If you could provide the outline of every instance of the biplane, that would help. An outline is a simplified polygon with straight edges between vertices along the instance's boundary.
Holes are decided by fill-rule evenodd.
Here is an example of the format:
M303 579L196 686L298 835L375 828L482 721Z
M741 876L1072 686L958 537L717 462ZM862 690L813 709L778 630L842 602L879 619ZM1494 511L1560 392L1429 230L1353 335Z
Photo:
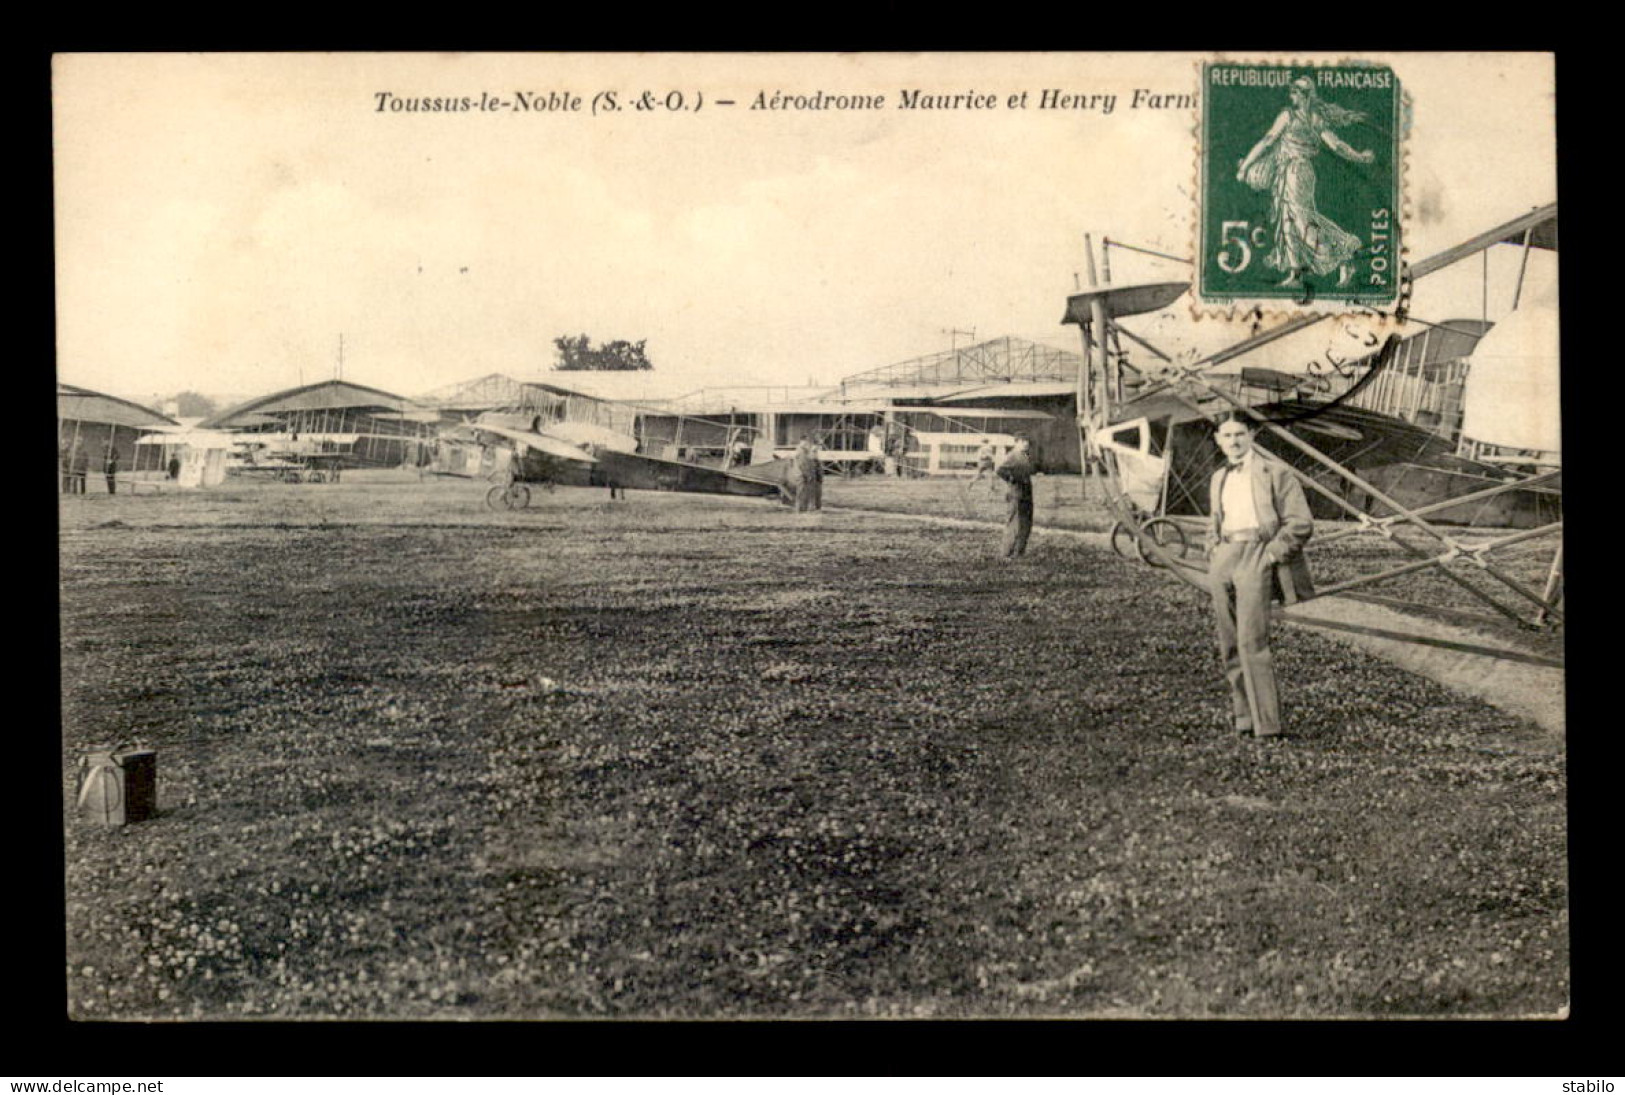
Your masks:
M273 478L291 482L336 482L344 470L422 465L426 453L434 414L399 396L353 382L333 379L259 397L215 414L199 424L203 430L229 430L236 440L226 468L230 475Z
M354 435L334 434L296 436L290 433L235 435L226 463L226 473L232 477L270 479L292 483L339 482L345 468L367 467L368 463L352 454L357 439Z
M506 451L506 460L498 462L493 477L503 479L487 491L487 504L498 509L522 509L531 501L531 487L582 486L779 498L785 495L790 462L781 459L751 460L759 447L749 427L640 408L632 404L610 402L551 385L530 384L522 407L489 412L441 434L443 441L454 444L463 439ZM676 431L669 437L656 424L676 420Z
M1510 374L1539 359L1548 370L1542 395L1552 408L1548 440L1510 449L1471 437L1475 349L1488 344L1488 319L1428 321L1411 314L1371 328L1389 331L1384 339L1369 334L1370 352L1330 374L1302 375L1249 367L1218 376L1212 370L1328 318L1319 312L1300 315L1205 357L1183 364L1122 325L1123 318L1164 309L1187 291L1186 281L1116 286L1097 283L1090 250L1090 290L1070 296L1062 323L1079 326L1084 355L1077 390L1080 442L1115 518L1111 545L1196 584L1204 583L1208 480L1222 458L1212 442L1217 417L1228 410L1246 411L1259 424L1258 449L1287 465L1303 484L1319 526L1309 549L1338 557L1317 597L1383 586L1422 574L1494 613L1480 618L1525 627L1550 627L1562 622L1561 472L1557 450L1555 325L1549 354L1500 355L1494 365L1478 364L1482 406ZM1512 310L1517 310L1531 249L1557 250L1555 203L1489 230L1409 268L1412 283L1504 243L1524 248ZM1121 347L1125 338L1157 359L1154 366L1135 366ZM1532 577L1530 551L1539 542L1555 545L1538 568L1545 578ZM1516 568L1502 562L1509 551L1520 556ZM1350 595L1381 603L1381 595L1364 592Z

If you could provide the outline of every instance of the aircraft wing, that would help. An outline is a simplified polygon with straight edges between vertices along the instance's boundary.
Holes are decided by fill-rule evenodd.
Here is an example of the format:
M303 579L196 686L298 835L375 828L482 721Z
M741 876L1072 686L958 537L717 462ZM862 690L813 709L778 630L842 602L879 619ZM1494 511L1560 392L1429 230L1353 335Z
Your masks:
M545 428L548 436L568 444L579 446L591 444L597 448L626 453L635 453L638 446L636 437L607 428L586 423L566 422L549 423Z
M578 446L544 435L491 425L476 425L479 431L501 437L519 446L532 448L545 455L559 459L591 464L598 461Z
M1098 298L1103 301L1107 318L1136 315L1159 310L1171 304L1189 288L1187 281L1162 283L1104 286L1068 297L1067 310L1061 322L1065 324L1089 325L1092 320L1090 303Z
M789 471L793 465L793 460L774 458L746 466L729 468L728 473L732 477L762 484L783 485L788 484Z

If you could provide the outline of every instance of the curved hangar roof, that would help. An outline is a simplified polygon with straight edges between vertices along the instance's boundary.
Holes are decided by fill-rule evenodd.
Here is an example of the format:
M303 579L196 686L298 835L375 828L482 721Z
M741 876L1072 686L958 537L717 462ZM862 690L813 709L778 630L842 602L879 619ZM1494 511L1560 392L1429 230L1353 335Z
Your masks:
M204 429L230 428L265 422L267 416L290 412L349 409L373 409L395 412L420 410L416 403L401 396L342 380L329 380L280 392L250 400L212 416L198 425Z
M123 399L58 382L57 387L57 419L109 424L139 429L179 425L174 420L148 408Z

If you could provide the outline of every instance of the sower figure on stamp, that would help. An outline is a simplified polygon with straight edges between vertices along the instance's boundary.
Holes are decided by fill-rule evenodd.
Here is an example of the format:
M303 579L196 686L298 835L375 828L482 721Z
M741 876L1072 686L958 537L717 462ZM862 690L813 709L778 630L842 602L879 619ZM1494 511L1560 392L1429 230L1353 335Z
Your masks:
M1282 734L1279 698L1269 641L1270 603L1276 592L1288 605L1313 594L1302 547L1313 533L1313 517L1301 485L1285 465L1254 448L1253 424L1237 414L1220 423L1215 440L1228 462L1212 476L1210 487L1211 530L1209 579L1220 651L1229 685L1235 729L1244 736L1268 737Z
M1362 245L1360 238L1342 228L1319 211L1316 198L1317 177L1313 162L1322 145L1353 164L1370 165L1375 157L1371 150L1356 150L1334 133L1332 128L1364 121L1365 114L1319 100L1313 80L1300 76L1289 88L1290 105L1278 115L1271 128L1238 164L1237 179L1258 190L1270 190L1274 246L1264 260L1268 266L1286 273L1282 286L1296 286L1304 273L1323 275L1337 270L1339 287L1348 285L1352 272L1350 264Z
M1002 541L1002 553L1008 559L1024 554L1031 533L1034 507L1032 477L1036 470L1030 455L1030 440L1021 437L996 470L996 475L1006 482L1007 519Z

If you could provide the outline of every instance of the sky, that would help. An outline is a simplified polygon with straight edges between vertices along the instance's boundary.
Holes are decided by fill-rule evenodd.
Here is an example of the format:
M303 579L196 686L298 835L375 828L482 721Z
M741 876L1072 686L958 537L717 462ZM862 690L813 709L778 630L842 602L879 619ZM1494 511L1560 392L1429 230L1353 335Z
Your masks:
M1198 90L1199 54L411 55L367 54L59 55L52 74L59 380L138 399L185 390L246 397L336 376L341 335L345 378L408 396L494 372L536 377L553 365L555 336L647 340L652 395L675 395L708 385L821 383L978 339L1014 335L1076 349L1077 329L1059 325L1066 297L1083 278L1086 232L1188 257L1193 251L1197 162L1194 105L1132 108L1134 91L1191 95ZM1406 181L1408 249L1416 259L1556 198L1554 61L1547 55L1366 55L1393 65L1412 102ZM1246 332L1179 306L1130 324L1168 349L1211 352ZM1482 267L1477 260L1418 287L1415 312L1438 319L1480 314ZM389 103L422 98L515 98L580 96L580 110L396 111ZM758 95L885 95L882 110L751 109ZM1188 278L1188 267L1114 250L1114 282ZM906 90L993 97L994 108L898 109ZM1509 301L1520 255L1502 247L1491 257L1492 311ZM1093 109L1038 109L1044 88L1095 98ZM1537 253L1528 275L1555 293L1555 262ZM1304 343L1271 350L1276 368L1317 349ZM600 92L613 92L622 110L591 112ZM656 109L630 108L647 89ZM659 105L675 90L687 110Z

